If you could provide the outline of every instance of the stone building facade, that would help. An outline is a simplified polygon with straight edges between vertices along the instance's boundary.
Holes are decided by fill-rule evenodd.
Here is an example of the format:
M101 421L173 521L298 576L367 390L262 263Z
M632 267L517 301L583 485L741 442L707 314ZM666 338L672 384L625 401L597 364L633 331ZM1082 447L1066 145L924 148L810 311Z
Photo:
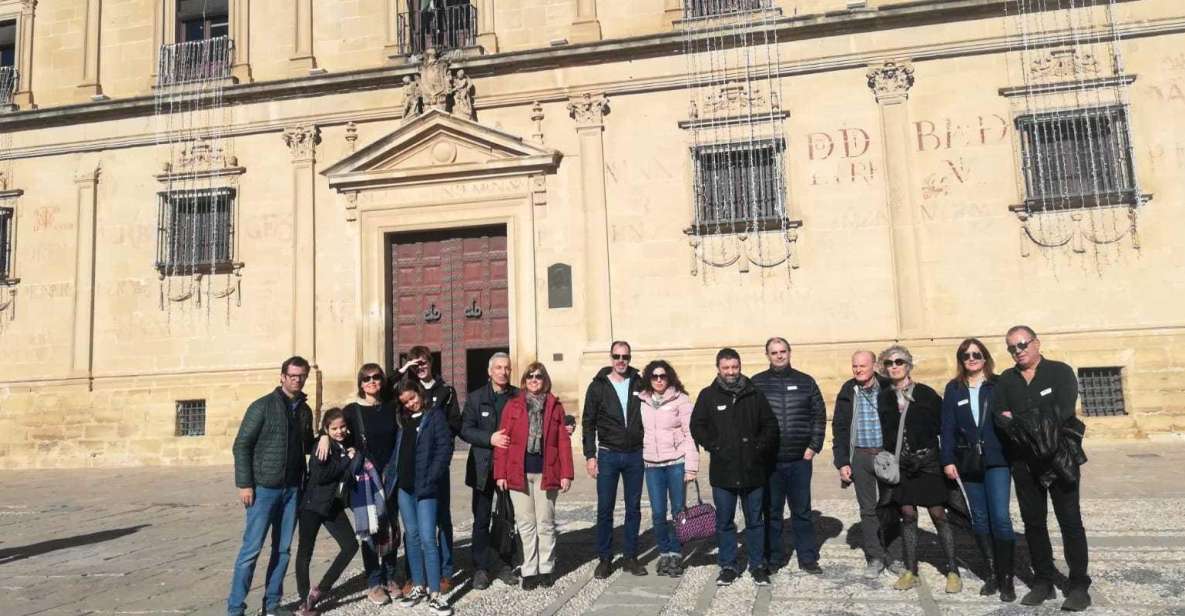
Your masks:
M560 396L574 409L614 338L632 341L636 365L666 357L692 389L708 383L718 347L737 346L751 374L763 365L762 342L773 334L792 340L794 365L817 376L829 401L849 374L849 354L901 341L914 351L919 379L940 388L954 372L954 348L964 336L981 336L1004 366L1003 330L1020 321L1040 332L1046 353L1079 367L1089 434L1134 438L1185 432L1185 314L1173 299L1185 294L1185 256L1176 222L1185 209L1185 7L1175 0L1066 1L1026 15L1019 3L996 0L476 0L471 2L178 0L0 0L0 103L0 293L0 468L225 463L244 406L276 384L281 360L300 353L316 366L307 389L318 409L348 401L361 362L393 366L412 343L439 349L442 373L460 389L483 382L487 355L508 348L518 371L534 358L547 363ZM736 128L747 138L723 144L718 135Z

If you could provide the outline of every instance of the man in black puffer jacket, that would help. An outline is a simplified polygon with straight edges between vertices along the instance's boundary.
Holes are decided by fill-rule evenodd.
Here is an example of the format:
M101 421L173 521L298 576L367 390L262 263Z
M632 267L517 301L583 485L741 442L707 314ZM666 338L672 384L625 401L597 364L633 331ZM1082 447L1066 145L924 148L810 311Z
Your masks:
M718 376L712 384L702 390L697 397L690 424L691 433L696 443L710 453L709 479L716 509L719 572L717 586L728 586L737 579L737 529L734 520L737 504L741 503L745 524L745 539L749 571L756 585L770 585L769 572L763 560L764 534L762 507L764 486L768 478L769 464L779 443L778 424L764 395L742 374L739 354L732 348L723 348L716 355Z
M302 390L311 369L307 360L295 355L282 364L280 386L248 406L233 445L235 480L241 502L246 510L246 527L241 548L235 562L228 604L228 615L243 615L257 559L266 538L270 534L275 542L267 570L269 575L265 586L264 613L274 613L280 605L292 538L295 530L299 495L305 477L306 457L313 447L312 414Z
M764 394L778 422L780 441L765 492L765 559L774 571L788 564L788 556L782 542L784 505L789 502L794 539L794 549L800 569L812 574L821 574L812 515L811 496L812 460L822 449L825 435L826 417L825 402L815 381L811 376L790 367L790 344L782 337L773 337L766 342L765 349L771 368L752 377L752 384Z

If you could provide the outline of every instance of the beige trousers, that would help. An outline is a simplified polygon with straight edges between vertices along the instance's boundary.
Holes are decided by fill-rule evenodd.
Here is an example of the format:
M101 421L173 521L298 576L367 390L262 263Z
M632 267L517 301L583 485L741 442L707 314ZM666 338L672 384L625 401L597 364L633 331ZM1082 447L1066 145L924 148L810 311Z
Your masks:
M558 490L544 490L540 488L541 474L526 474L526 491L509 490L515 516L515 523L522 542L523 556L521 575L525 577L552 573L554 569L556 536L554 513Z

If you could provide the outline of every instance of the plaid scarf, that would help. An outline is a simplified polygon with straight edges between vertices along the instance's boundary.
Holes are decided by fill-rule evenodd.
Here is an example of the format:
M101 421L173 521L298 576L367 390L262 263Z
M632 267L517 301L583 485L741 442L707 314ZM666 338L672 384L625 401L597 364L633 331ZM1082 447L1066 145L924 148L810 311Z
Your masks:
M350 503L355 523L355 534L361 540L370 544L378 555L383 556L391 551L392 543L389 531L388 512L386 511L385 496L379 474L370 460L365 460L362 468L356 476L350 496Z

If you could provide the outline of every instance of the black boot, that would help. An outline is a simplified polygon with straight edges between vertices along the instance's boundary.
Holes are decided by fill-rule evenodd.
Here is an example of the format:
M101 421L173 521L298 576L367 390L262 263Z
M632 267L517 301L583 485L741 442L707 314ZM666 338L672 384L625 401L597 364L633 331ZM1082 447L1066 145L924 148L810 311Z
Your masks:
M996 566L994 560L994 553L991 536L976 534L974 536L976 544L985 563L985 575L982 576L984 583L980 593L981 596L989 596L995 594L998 590L998 576Z
M994 544L995 554L996 576L1001 602L1011 602L1016 600L1016 593L1014 585L1014 554L1015 542L1006 540L995 540Z

